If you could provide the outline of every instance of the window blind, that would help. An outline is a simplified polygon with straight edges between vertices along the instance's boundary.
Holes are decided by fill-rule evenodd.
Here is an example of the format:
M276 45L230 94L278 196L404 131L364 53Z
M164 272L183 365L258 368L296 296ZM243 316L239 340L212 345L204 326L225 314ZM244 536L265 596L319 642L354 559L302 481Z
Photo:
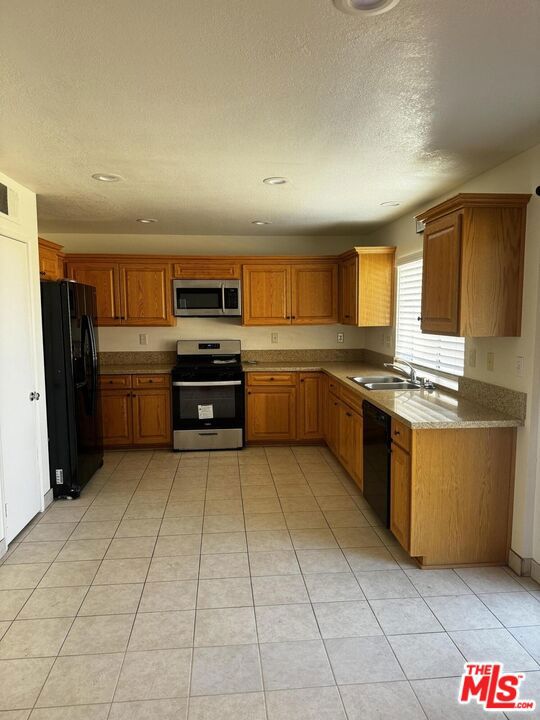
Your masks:
M414 364L457 375L463 375L464 367L464 338L426 334L421 333L419 317L421 313L422 267L422 258L398 266L396 357L404 359Z

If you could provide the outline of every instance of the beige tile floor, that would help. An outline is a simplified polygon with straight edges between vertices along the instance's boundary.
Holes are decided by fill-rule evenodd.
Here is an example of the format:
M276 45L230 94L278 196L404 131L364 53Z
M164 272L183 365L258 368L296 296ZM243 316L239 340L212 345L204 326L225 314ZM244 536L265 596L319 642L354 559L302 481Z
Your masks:
M24 531L0 563L0 720L300 720L418 719L447 720L487 716L479 707L456 705L457 687L465 660L501 660L507 669L528 673L522 696L540 700L540 586L501 567L422 571L416 568L387 531L380 527L360 494L326 449L317 447L278 447L207 453L141 452L108 454L104 465L77 501L58 501Z

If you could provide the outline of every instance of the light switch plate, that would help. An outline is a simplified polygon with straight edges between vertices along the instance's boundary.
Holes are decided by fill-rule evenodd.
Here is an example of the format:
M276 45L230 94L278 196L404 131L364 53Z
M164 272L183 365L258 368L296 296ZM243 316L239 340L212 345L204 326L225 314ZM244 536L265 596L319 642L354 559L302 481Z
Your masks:
M518 377L522 377L524 372L524 357L522 356L517 356L516 359L516 374Z
M139 336L139 344L142 345L148 345L148 334L146 333L140 333Z
M343 343L344 341L344 333L342 332L338 332L337 335L337 342L339 343Z
M272 332L271 335L271 343L275 343L274 344L279 342L279 339L278 332Z
M494 369L495 359L494 352L488 352L487 355L487 370L489 371L493 371Z

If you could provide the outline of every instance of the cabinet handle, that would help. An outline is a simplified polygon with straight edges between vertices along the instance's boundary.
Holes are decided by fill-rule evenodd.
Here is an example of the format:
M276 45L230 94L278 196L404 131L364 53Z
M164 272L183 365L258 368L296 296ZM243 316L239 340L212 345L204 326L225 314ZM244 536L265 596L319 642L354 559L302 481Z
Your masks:
M296 315L295 317L293 314L292 319L296 319Z
M346 314L345 317L346 319L350 318L350 315Z
M301 382L303 383L304 381L303 377L300 381Z
M121 316L120 318L121 320L125 320L126 319L125 316Z
M348 412L346 412L346 416L348 417L352 417L352 413Z
M251 391L248 391L248 395L251 395L252 394Z
M419 315L417 318L418 321L421 321L422 319L421 315L420 317Z
M150 378L148 382L150 383L153 383L153 380L151 379Z
M275 378L274 377L270 377L269 379L270 381L274 381Z
M40 271L40 276L45 276L46 274L46 272L44 271Z
M113 384L114 382L114 381L110 379L108 382L109 384Z
M400 431L398 430L394 430L394 435L398 436L400 435Z
M117 320L121 319L120 316L115 316L114 319Z

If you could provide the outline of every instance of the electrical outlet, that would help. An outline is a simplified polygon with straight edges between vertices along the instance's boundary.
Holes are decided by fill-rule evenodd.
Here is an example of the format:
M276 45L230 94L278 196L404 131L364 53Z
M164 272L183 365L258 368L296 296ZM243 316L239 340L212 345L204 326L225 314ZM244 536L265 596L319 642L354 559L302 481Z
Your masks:
M337 335L337 342L339 343L343 343L344 341L344 333L342 332L338 332Z
M148 345L148 334L144 333L140 333L139 336L139 344L142 345Z
M271 335L271 343L275 344L279 342L279 339L278 332L272 332Z
M468 363L471 368L472 368L476 367L477 355L476 349L474 348L473 348L469 350L468 357Z
M516 375L519 377L523 377L524 369L524 357L522 356L517 356L516 359Z
M487 355L487 362L486 366L488 371L494 371L495 359L494 352L488 352Z

